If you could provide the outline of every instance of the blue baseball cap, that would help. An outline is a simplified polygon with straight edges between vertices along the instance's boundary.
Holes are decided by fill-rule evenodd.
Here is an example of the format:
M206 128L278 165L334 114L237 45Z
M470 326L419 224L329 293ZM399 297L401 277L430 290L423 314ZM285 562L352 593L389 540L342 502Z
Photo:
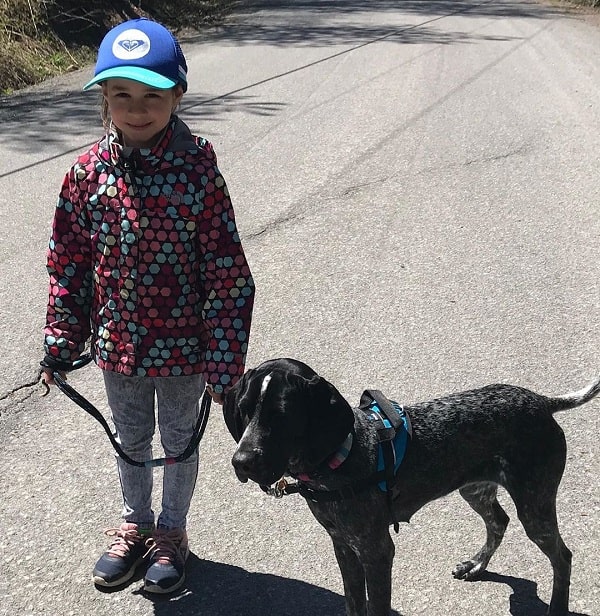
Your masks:
M82 89L86 90L110 78L120 78L133 80L157 89L168 89L180 84L185 92L187 88L187 65L181 47L172 33L160 24L145 18L140 18L121 23L110 30L101 42L98 53L94 76Z

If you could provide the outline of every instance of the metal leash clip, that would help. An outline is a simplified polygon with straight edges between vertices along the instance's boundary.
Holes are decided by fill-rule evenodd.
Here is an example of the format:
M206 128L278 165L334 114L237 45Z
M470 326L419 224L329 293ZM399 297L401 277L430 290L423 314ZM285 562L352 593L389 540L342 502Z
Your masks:
M277 481L274 485L266 489L267 494L276 498L280 499L287 494L286 490L289 484L285 478L283 477Z

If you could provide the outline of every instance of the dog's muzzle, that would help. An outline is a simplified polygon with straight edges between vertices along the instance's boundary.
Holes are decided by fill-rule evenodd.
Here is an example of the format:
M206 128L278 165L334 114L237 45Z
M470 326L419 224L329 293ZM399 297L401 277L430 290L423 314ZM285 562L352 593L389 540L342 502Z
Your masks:
M274 472L266 462L264 455L264 451L260 448L243 449L238 447L232 458L232 464L239 482L246 483L249 479L262 485L270 485L282 476L282 472Z

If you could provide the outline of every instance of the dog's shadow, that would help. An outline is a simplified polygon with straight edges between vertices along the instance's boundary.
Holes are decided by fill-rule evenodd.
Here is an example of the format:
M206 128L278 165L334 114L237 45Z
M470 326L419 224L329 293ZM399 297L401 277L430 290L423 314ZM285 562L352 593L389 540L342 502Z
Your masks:
M510 612L511 616L547 616L548 605L541 600L537 593L537 584L530 580L485 571L475 583L489 582L498 583L502 583L508 585L513 591L510 597ZM569 612L567 616L590 616L590 615L577 612Z
M175 596L157 596L137 590L154 603L154 616L172 616L176 614L182 616L261 616L268 614L275 616L312 616L316 614L326 614L330 616L345 616L344 597L341 595L305 582L269 574L249 572L239 567L200 559L191 553L186 566L186 581L184 589ZM397 612L392 611L393 616L403 616Z
M262 616L266 613L275 616L307 616L319 613L331 616L345 616L344 596L305 582L269 574L250 572L235 566L201 559L191 553L186 564L186 582L182 590L174 595L156 595L145 592L141 589L133 590L133 594L142 594L154 603L154 616L206 616ZM509 599L511 616L546 616L548 605L539 598L536 583L530 580L485 571L473 584L489 582L507 584L513 591ZM143 579L143 572L138 572L130 582L134 583ZM121 591L123 587L109 589L98 587L98 591L107 592ZM568 616L592 616L581 612L569 612ZM393 609L390 616L404 616ZM174 602L177 607L174 612Z

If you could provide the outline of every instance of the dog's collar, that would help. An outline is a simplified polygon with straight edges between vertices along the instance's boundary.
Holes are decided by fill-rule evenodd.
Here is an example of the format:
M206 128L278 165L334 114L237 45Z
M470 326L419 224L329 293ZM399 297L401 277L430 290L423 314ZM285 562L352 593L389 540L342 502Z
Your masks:
M331 471L339 468L348 457L352 448L353 440L353 434L350 432L343 443L327 461L322 464L326 465ZM309 481L314 477L307 473L300 473L294 476L297 480L306 482Z

